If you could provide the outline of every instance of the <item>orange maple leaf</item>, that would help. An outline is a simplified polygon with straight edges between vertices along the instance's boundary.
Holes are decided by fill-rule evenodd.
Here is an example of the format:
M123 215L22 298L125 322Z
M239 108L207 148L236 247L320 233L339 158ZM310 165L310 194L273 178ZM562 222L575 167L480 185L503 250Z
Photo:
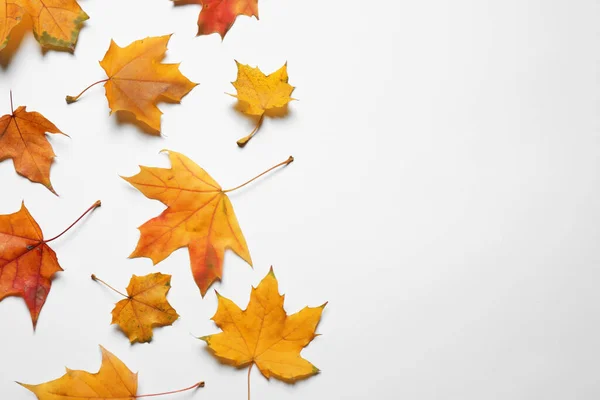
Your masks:
M274 377L290 383L316 375L320 371L312 364L300 356L300 352L317 336L315 332L323 310L327 303L315 308L307 307L296 313L288 316L283 308L284 296L279 294L278 283L271 267L270 271L257 287L252 289L249 302L246 310L242 310L232 301L218 294L218 309L212 319L223 332L199 338L206 342L211 352L222 362L237 367L249 366L248 375L248 390L250 390L250 371L254 364L266 378Z
M46 244L60 237L88 213L100 205L100 201L97 201L80 217L64 231L60 234L48 240L44 240L41 229L22 202L20 211L6 215L0 215L0 301L8 296L19 296L24 299L30 312L34 328L35 329L40 312L50 291L52 276L57 272L61 271L55 252Z
M0 0L0 51L7 45L10 32L21 20L24 13L30 14L33 22L33 32L36 39L44 48L55 48L73 51L84 21L89 19L88 15L82 10L76 0Z
M141 277L133 275L127 288L127 296L92 274L92 279L102 283L112 290L126 298L118 302L112 312L112 324L117 324L128 337L131 343L138 342L149 342L153 336L152 327L170 325L180 317L168 302L166 296L170 288L171 275L166 275L159 273L153 273Z
M100 64L105 71L109 78L94 83L82 91L78 96L66 96L67 103L72 103L78 100L81 95L96 84L105 83L106 94L111 112L120 111L130 112L140 121L148 126L156 133L160 132L162 113L155 104L160 100L179 103L197 84L192 82L179 71L179 64L164 64L160 62L164 58L171 35L157 37L149 37L132 43L124 48L120 47L112 40L109 49Z
M149 257L155 265L167 257L178 248L188 246L193 275L203 297L214 281L222 279L222 267L225 250L229 248L252 266L250 254L227 193L242 187L275 168L292 163L293 157L280 163L247 182L233 189L223 190L218 183L199 166L182 154L169 151L169 157L172 165L171 169L142 167L139 174L123 178L149 198L158 200L169 207L160 215L140 226L141 237L136 248L130 257Z
M0 0L0 50L4 49L8 43L11 30L17 25L18 25L24 13L24 10L16 0Z
M46 133L63 134L56 126L39 113L26 111L26 106L21 106L13 111L12 96L11 92L11 114L0 117L0 161L11 158L18 173L34 182L41 183L56 195L50 180L50 168L55 155L51 146L46 137Z
M61 399L84 400L133 400L137 398L165 395L182 392L204 386L204 382L199 382L194 385L184 389L162 393L143 395L137 395L138 383L138 374L133 372L118 358L101 346L102 358L101 367L97 373L90 373L85 371L68 369L65 375L58 379L37 385L18 383L35 394L39 400L56 400Z

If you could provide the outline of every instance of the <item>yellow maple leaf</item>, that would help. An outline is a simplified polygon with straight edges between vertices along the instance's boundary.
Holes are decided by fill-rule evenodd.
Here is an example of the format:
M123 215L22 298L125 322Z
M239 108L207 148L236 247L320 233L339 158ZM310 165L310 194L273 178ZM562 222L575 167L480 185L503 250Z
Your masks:
M238 93L230 96L236 97L240 101L242 106L241 110L246 114L260 117L256 127L249 135L237 141L237 144L243 148L246 144L258 130L262 123L266 112L286 106L291 101L296 99L290 97L295 88L288 83L287 63L283 65L280 69L267 76L258 68L251 67L247 65L241 64L235 61L238 68L237 79L232 83Z
M58 379L37 385L18 383L34 393L39 400L133 400L137 398L163 395L181 392L199 387L204 387L204 382L199 382L188 388L170 392L148 395L137 395L138 379L138 374L131 372L121 360L100 346L102 354L102 363L100 369L97 373L90 373L85 371L68 369L65 375Z
M33 29L34 35L40 44L44 47L51 47L62 48L73 50L77 41L79 33L83 24L89 17L81 8L76 0L17 0L31 17L33 21Z
M283 308L284 298L278 291L278 282L272 269L257 287L252 289L250 299L246 310L242 310L232 301L218 294L218 309L212 319L223 332L199 338L207 343L209 349L222 362L237 367L249 366L248 381L250 377L250 369L255 364L266 378L274 377L289 383L315 375L320 371L312 364L300 356L300 352L317 336L315 332L323 310L327 303L315 308L307 307L296 313L288 316Z
M188 246L193 276L203 297L213 282L222 278L223 262L225 250L230 249L252 266L249 250L230 201L226 193L236 190L277 167L289 164L294 160L292 156L247 182L232 189L225 190L203 169L184 155L169 150L171 169L143 167L137 175L123 178L143 193L148 198L158 200L169 207L159 215L139 227L141 235L136 248L130 257L149 257L155 265L167 257L178 248Z
M117 324L128 337L131 343L138 342L149 342L153 337L152 327L171 325L179 316L168 302L166 296L170 288L171 275L167 275L159 273L153 273L141 277L133 275L127 288L127 296L92 274L92 279L101 282L114 291L127 298L118 302L112 312L112 324Z
M77 96L66 96L67 103L73 103L86 91L93 86L100 83L105 83L106 94L111 112L120 111L130 112L140 121L148 126L156 133L160 132L162 113L155 104L161 100L179 103L183 97L191 91L197 84L192 82L179 71L179 64L164 64L160 62L164 58L171 35L157 37L150 37L136 41L122 49L112 40L109 49L100 64L105 71L109 78L96 82L85 89Z
M0 0L0 51L7 46L10 32L20 21L24 13L23 8L18 4L17 0Z

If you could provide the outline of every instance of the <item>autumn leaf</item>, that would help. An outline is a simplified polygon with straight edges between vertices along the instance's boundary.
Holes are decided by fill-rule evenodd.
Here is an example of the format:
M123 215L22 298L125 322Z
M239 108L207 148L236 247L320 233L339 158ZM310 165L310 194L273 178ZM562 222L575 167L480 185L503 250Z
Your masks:
M287 63L283 65L280 69L267 76L258 69L247 65L241 64L236 61L238 72L236 81L232 83L237 91L237 95L230 94L239 100L242 106L241 110L248 115L259 116L259 120L254 130L247 136L237 141L238 146L244 147L258 130L262 123L266 112L286 106L291 101L296 99L290 97L295 88L288 83Z
M315 308L307 307L296 313L288 316L283 308L284 296L279 294L277 280L272 269L257 287L252 289L247 309L242 310L232 301L218 294L218 309L212 319L223 332L199 338L207 343L209 350L222 362L237 367L248 367L248 397L250 397L250 372L255 364L266 379L272 377L291 383L307 378L320 372L315 366L300 356L300 352L317 336L315 332L323 310L327 303Z
M223 257L226 249L230 249L252 266L250 254L230 201L226 194L242 187L277 167L289 164L293 161L292 157L233 189L225 190L199 166L182 154L169 151L171 169L142 167L138 175L123 178L143 193L146 197L160 201L168 207L162 214L148 221L140 227L141 236L136 248L130 257L148 257L156 264L166 258L176 249L187 246L189 250L192 272L203 297L213 282L222 278Z
M52 193L56 194L50 181L50 168L55 155L51 146L46 137L46 133L63 134L56 126L39 113L26 111L26 106L20 106L14 111L11 92L11 114L2 116L0 120L0 161L8 158L12 159L16 170L19 174L34 182L40 183L47 187Z
M121 360L101 346L100 347L102 354L102 363L98 373L90 373L85 371L68 369L65 375L58 379L37 385L18 383L35 394L39 400L60 400L64 399L79 400L132 400L137 398L167 395L182 392L204 386L204 382L199 382L194 385L184 389L162 393L142 395L137 395L138 383L138 374L131 371Z
M54 251L47 244L62 236L89 212L101 205L99 200L93 205L62 233L48 240L44 240L41 229L23 203L20 210L16 213L5 215L0 215L0 300L10 296L19 296L24 299L30 312L34 328L37 323L39 315L51 288L51 279L56 272L62 271Z
M131 343L138 342L142 343L151 341L153 335L152 328L154 327L171 325L179 316L167 301L166 296L170 288L171 275L164 275L160 273L154 273L141 277L133 275L127 288L127 296L92 274L92 279L100 282L127 299L118 302L112 312L113 319L111 324L118 324L123 331L128 337Z
M112 40L109 49L100 64L105 71L109 78L96 82L85 89L77 96L66 96L66 102L71 103L77 101L80 96L93 86L100 83L105 83L106 94L111 112L120 111L130 112L140 121L148 126L156 133L160 132L162 112L157 108L156 103L160 100L179 103L183 97L191 91L197 84L192 82L179 71L179 64L164 64L160 62L164 58L171 35L157 37L150 37L136 41L124 48L120 47Z
M4 49L8 43L10 32L20 21L24 13L24 10L18 2L18 0L0 0L0 50Z
M197 36L218 33L223 40L225 36L239 15L243 15L251 17L255 16L258 21L258 0L174 0L176 3L181 2L185 4L198 4L202 6L198 21L198 31Z
M84 21L89 19L88 15L84 12L75 0L16 0L21 2L27 13L32 17L34 34L39 43L44 47L53 47L73 50L77 41L79 33Z
M36 39L44 48L54 48L72 51L75 46L84 21L89 19L88 15L82 10L76 0L0 0L0 50L6 46L11 29L19 23L25 12L31 16L33 23L33 32Z

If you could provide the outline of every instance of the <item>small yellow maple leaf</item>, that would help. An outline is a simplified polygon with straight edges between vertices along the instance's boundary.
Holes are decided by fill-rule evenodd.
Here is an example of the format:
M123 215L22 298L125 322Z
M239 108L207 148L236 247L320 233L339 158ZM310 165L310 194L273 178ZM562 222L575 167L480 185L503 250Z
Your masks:
M320 320L322 312L327 303L315 308L307 307L296 313L288 316L283 308L284 298L278 291L278 282L272 269L257 287L252 289L250 299L246 310L242 310L230 300L218 294L218 309L212 319L223 332L199 338L206 342L211 352L222 362L237 367L251 366L255 364L266 378L273 377L291 383L317 374L319 370L312 364L300 356L300 352L316 337L315 331Z
M192 82L179 71L179 64L165 64L161 62L165 55L171 35L157 37L150 37L136 41L121 49L113 40L101 64L109 79L98 81L84 89L78 96L66 96L67 103L73 103L86 91L93 86L100 83L105 83L106 94L111 112L120 111L130 112L140 121L152 129L155 133L159 133L161 128L161 112L156 105L158 101L163 100L179 103L197 84Z
M92 274L92 279L104 283L107 287L127 298L118 302L112 312L112 324L117 324L128 337L131 343L138 342L142 343L150 341L153 336L152 327L171 325L179 317L175 310L167 301L166 296L170 288L171 275L167 275L159 273L153 273L141 277L133 275L127 288L127 296Z
M288 83L287 63L283 65L280 69L267 76L258 68L248 66L235 61L238 68L237 79L232 83L238 93L236 95L230 94L241 102L243 112L249 115L259 116L260 117L256 127L249 135L237 141L237 144L243 148L257 131L262 123L266 112L270 110L281 108L285 106L294 99L290 97L295 88Z

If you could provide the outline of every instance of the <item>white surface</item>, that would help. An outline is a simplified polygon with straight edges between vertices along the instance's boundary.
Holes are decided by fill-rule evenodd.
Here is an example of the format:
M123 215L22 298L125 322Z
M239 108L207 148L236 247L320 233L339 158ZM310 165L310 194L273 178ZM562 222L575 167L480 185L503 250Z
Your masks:
M222 43L218 35L195 38L198 6L173 7L168 0L85 0L80 3L90 16L74 54L41 51L29 32L0 76L0 114L9 113L8 89L14 89L15 102L42 113L73 138L51 137L58 159L50 174L59 197L15 174L11 161L0 162L0 213L15 212L23 198L47 236L58 233L98 198L104 206L53 245L65 271L57 275L34 335L24 302L16 297L0 301L0 399L27 400L35 397L12 381L39 383L62 376L64 368L98 370L101 343L140 374L140 394L182 388L202 379L208 383L201 391L169 397L175 399L246 399L246 373L218 363L194 337L219 331L210 320L217 303L213 292L202 300L191 276L186 248L154 267L148 259L127 260L138 239L137 227L160 212L165 206L142 195L117 176L136 174L138 164L168 167L167 156L157 154L163 147L186 153L226 188L237 184L292 154L296 163L230 196L256 265L254 271L232 253L226 255L223 283L213 286L244 307L250 292L273 264L289 312L330 301L318 330L322 334L303 352L323 373L294 386L263 378L253 370L253 399L597 399L600 394L598 359L600 352L600 70L600 6L596 0L414 1L371 3L337 0L314 2L260 0L260 21L242 16ZM164 137L151 137L109 115L103 88L91 89L79 103L67 106L63 98L106 76L98 64L113 37L122 46L138 38L174 32L166 61L182 62L181 69L191 80L202 83L178 105L162 105ZM110 323L110 312L118 296L89 280L91 272L122 289L132 274L143 275L155 271L174 274L169 300L182 317L171 327L156 329L153 343L133 346ZM267 119L257 137L242 151L234 141L251 130L254 122L233 110L234 100L226 95L236 74L235 59L272 72L287 60L296 98L286 119Z

